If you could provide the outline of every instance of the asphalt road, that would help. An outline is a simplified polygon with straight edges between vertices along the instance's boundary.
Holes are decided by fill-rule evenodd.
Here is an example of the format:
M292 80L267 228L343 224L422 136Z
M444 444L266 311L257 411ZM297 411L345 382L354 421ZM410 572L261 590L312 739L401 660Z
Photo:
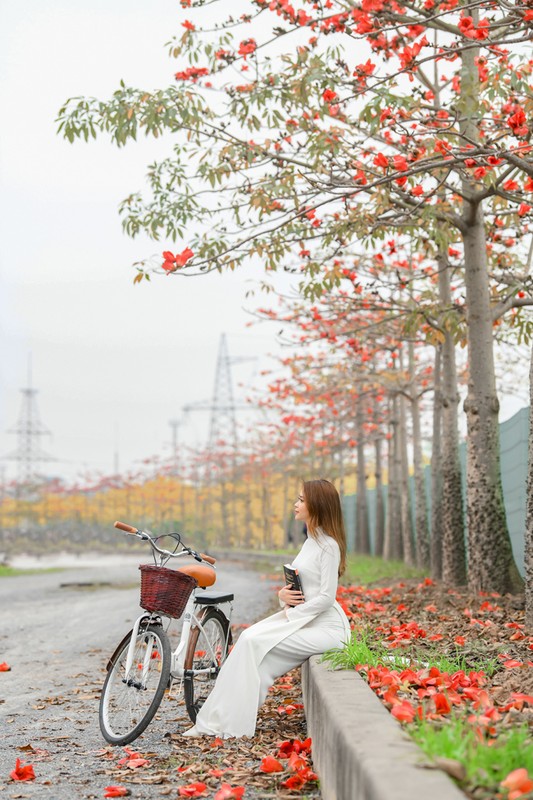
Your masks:
M138 556L112 565L103 557L100 564L82 568L69 568L59 572L34 574L0 579L0 663L6 662L12 667L10 672L0 672L0 789L10 798L90 798L103 796L103 786L117 782L107 776L101 750L106 746L98 728L98 697L105 675L105 663L139 612L139 585ZM232 623L240 624L253 622L272 610L273 582L236 563L219 564L216 588L236 593ZM183 730L190 725L183 707L167 700L165 707L134 747L163 754L171 749L164 733ZM7 780L17 758L33 764L38 779L30 783L14 783ZM140 787L136 797L150 797L154 787Z

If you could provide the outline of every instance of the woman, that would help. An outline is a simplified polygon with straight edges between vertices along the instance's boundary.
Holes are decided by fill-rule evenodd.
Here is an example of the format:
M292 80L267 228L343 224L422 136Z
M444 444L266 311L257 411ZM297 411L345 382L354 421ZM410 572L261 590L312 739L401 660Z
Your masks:
M275 679L301 664L312 655L340 646L349 639L350 631L346 615L335 599L339 576L345 569L346 542L340 500L337 490L329 481L321 479L304 482L302 492L295 504L295 518L307 524L308 537L291 565L299 571L304 596L285 585L278 594L282 610L244 630L221 670L213 690L200 710L194 727L184 732L185 736L211 735L226 738L254 735L258 711Z

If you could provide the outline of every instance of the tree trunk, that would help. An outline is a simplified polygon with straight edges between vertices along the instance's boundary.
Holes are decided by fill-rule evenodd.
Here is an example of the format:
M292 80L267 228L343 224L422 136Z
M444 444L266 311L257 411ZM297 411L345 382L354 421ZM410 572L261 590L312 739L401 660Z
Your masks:
M339 419L339 447L338 451L339 473L339 493L342 503L345 493L345 475L344 442L344 426L342 416L342 414Z
M374 551L376 556L383 556L384 552L385 518L385 512L383 492L382 473L382 458L381 449L382 441L379 437L375 439L375 546Z
M403 557L404 561L407 565L414 566L413 538L412 533L412 524L411 501L409 487L409 466L407 440L407 426L406 399L403 394L399 396L399 423L400 467L400 493Z
M413 342L409 341L408 349L409 359L409 370L411 386L411 411L413 431L413 457L415 500L416 562L418 567L429 567L430 557L429 537L425 479L423 465L419 398L416 383L414 348Z
M262 489L262 507L263 529L263 541L265 549L269 549L273 546L272 537L272 522L271 507L270 488L268 484L266 476L263 478Z
M467 419L467 503L469 587L473 591L495 591L501 593L520 590L524 584L514 561L507 526L501 481L498 417L499 405L496 389L493 354L493 331L486 249L487 243L482 202L475 197L475 187L465 178L462 188L464 197L462 213L465 269L469 365L468 395L465 404ZM461 131L466 140L475 144L479 141L479 78L475 60L479 54L478 48L463 51L462 60L460 103ZM473 9L474 21L478 10Z
M459 455L459 444L457 419L459 399L455 354L455 345L452 334L445 322L443 331L444 339L442 346L442 378L440 396L442 407L442 456L441 460L442 506L441 520L442 530L442 579L446 584L461 585L466 584L466 562L462 479ZM439 261L439 297L442 307L449 308L452 304L449 266L447 256L440 256Z
M431 468L431 546L430 550L431 566L431 574L434 579L440 579L442 575L442 514L443 510L442 491L442 465L441 442L442 412L441 385L441 346L436 346L435 351L433 420Z
M467 516L469 552L469 586L472 591L495 591L501 593L520 590L523 584L514 561L507 526L501 481L498 417L499 405L496 390L493 358L492 319L489 298L489 282L486 261L484 221L482 206L470 206L471 213L464 238L465 254L465 274L468 328L469 367L468 395L464 405L467 416Z
M526 627L529 631L533 630L533 347L532 349L530 367L530 397L528 459L527 496L527 506L525 540L525 552L524 556L525 564L525 623Z
M389 423L389 429L387 439L387 465L388 469L387 492L387 508L385 522L383 550L383 558L389 560L393 558L392 525L391 520L392 510L391 501L392 503L391 487L393 479L393 454L392 421L390 418ZM392 404L389 400L389 411L392 418Z
M356 551L363 554L370 554L370 546L367 496L366 485L366 468L365 453L363 395L359 394L356 400L356 427L357 449L357 480L356 503Z
M398 395L393 396L391 408L391 438L389 446L388 493L385 548L383 557L391 559L402 559L403 553L402 520L400 498L401 455L398 412L399 400Z

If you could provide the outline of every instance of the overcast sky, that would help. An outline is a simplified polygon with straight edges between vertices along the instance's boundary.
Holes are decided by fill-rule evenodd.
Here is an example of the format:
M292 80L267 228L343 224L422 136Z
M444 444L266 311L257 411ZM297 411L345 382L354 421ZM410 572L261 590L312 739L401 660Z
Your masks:
M154 453L163 453L170 440L169 419L180 416L182 405L211 398L220 332L227 332L230 351L235 356L259 354L261 360L234 367L235 381L246 380L269 364L266 354L275 350L274 329L248 330L244 295L253 273L214 275L195 280L161 277L134 287L132 262L166 248L146 238L130 240L122 233L117 204L132 191L145 187L146 165L169 151L168 141L143 140L120 150L105 140L71 145L56 134L55 116L67 97L87 94L107 99L123 78L127 84L152 89L171 83L177 63L169 59L164 44L179 30L183 15L177 0L93 0L90 4L69 0L10 2L1 0L0 40L2 123L1 132L1 291L0 456L16 449L16 437L6 432L16 424L20 407L20 388L27 384L27 359L30 352L41 419L54 435L41 441L46 451L60 459L51 471L73 478L79 470L112 471L117 428L121 469L134 468L137 460ZM199 411L179 433L189 443L205 438L209 415ZM8 477L15 474L15 464L3 461Z

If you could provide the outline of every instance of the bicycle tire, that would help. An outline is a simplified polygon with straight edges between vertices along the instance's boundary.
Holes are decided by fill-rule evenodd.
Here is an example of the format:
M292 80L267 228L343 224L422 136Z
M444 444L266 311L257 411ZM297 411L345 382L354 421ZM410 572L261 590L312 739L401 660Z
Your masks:
M220 609L213 607L208 607L200 618L203 629L194 626L191 630L184 665L184 695L187 712L192 722L195 723L198 712L212 690L222 664L225 660L232 642L228 619ZM199 674L198 670L210 670Z
M133 631L122 640L111 660L100 698L99 719L101 732L107 742L117 745L126 745L135 740L146 728L153 718L160 704L169 682L171 659L171 651L168 636L160 624L150 624L140 628L137 635L132 666L129 673L125 673L128 650Z

